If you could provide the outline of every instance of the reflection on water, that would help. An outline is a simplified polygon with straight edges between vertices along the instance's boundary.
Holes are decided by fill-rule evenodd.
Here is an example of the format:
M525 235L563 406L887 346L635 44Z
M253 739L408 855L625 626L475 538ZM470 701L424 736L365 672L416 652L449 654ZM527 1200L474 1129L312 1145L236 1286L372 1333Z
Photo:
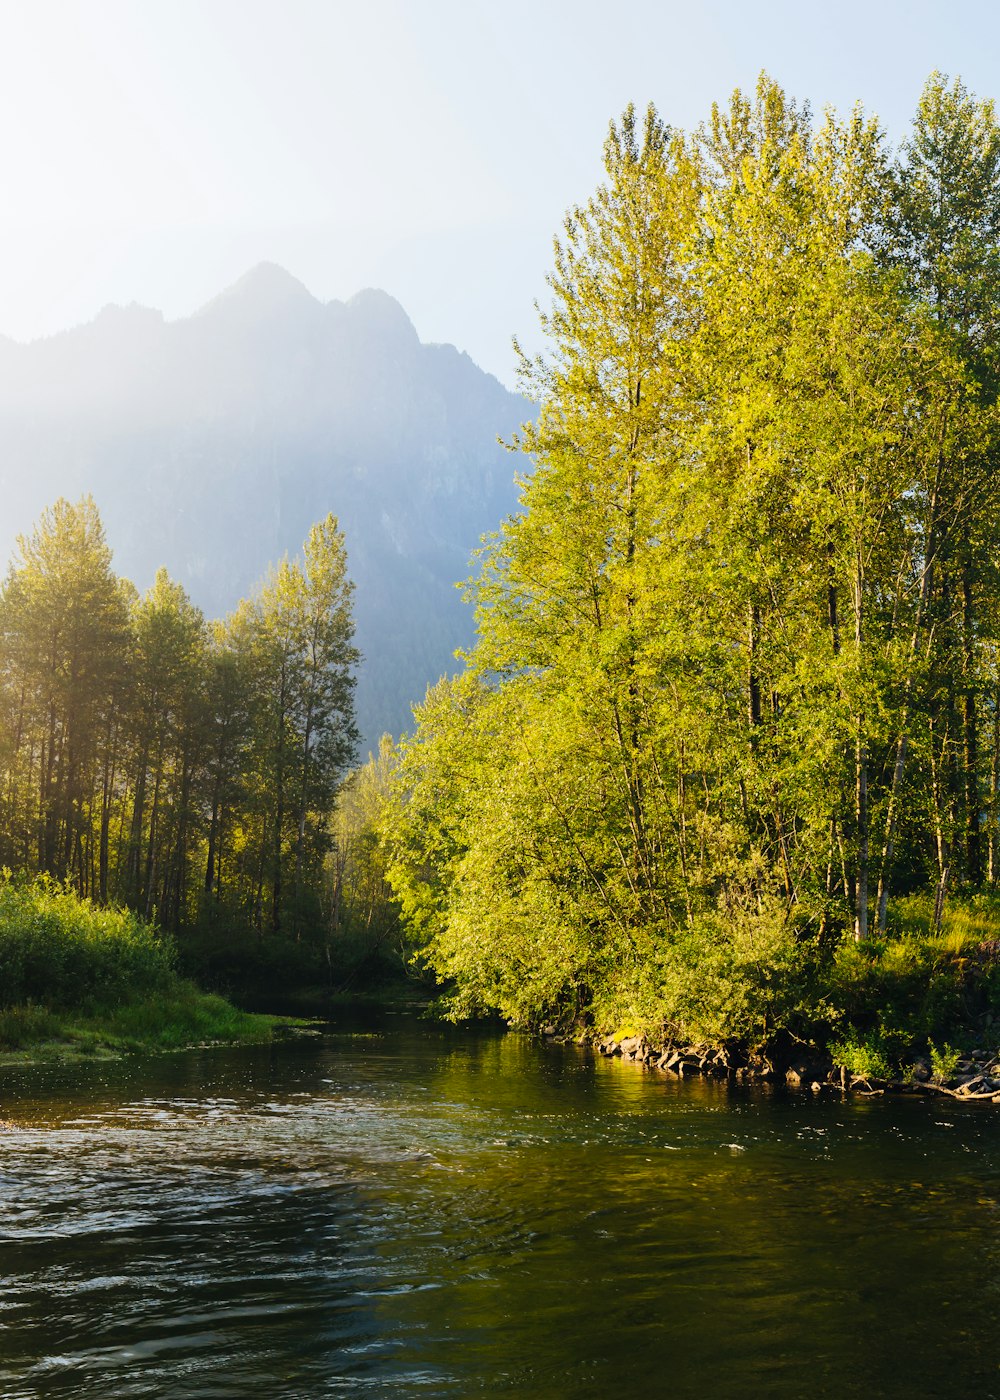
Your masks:
M570 1048L540 1047L520 1037L465 1033L389 1017L367 1035L347 1027L318 1040L265 1050L196 1052L110 1066L9 1072L1 1110L21 1127L0 1137L0 1392L5 1397L187 1397L466 1396L500 1393L532 1400L606 1396L633 1389L668 1397L1000 1397L1000 1114L950 1103L857 1101L665 1081Z

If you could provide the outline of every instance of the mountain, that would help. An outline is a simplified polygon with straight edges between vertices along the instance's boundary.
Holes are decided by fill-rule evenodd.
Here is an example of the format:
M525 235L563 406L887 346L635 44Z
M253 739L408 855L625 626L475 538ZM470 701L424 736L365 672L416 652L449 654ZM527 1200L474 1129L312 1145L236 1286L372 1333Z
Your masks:
M211 617L226 613L284 553L296 554L311 524L333 510L345 532L356 597L357 641L365 659L359 675L357 710L366 745L411 726L410 706L441 673L455 669L454 650L472 640L472 613L453 584L468 575L471 550L515 507L514 460L500 445L530 412L530 406L450 345L422 344L402 307L384 291L364 290L347 302L323 303L280 267L263 263L187 319L170 322L143 306L107 307L91 323L27 345L0 338L0 558L54 499L92 493L102 514L118 570L144 589L163 564Z

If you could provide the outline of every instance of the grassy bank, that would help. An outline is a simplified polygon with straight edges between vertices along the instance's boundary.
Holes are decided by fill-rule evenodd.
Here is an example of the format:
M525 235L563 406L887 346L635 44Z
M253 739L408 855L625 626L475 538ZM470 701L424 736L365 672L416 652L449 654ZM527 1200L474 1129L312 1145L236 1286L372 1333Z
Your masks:
M832 1064L866 1079L902 1079L923 1064L945 1083L948 1064L1000 1048L1000 898L992 893L955 898L946 910L941 929L935 929L933 900L922 894L898 901L891 910L887 935L856 943L849 932L823 943L799 937L794 924L776 925L770 930L723 927L697 944L695 957L688 946L666 947L652 967L647 998L627 999L635 975L617 999L593 997L586 1019L548 1017L552 1030L616 1043L637 1039L651 1046L678 1045L720 1052L728 1063L783 1069L805 1061L819 1070Z
M176 973L174 941L127 910L97 907L45 879L26 881L6 876L0 882L0 1057L28 1058L170 1049L209 1042L250 1043L271 1040L277 1018L240 1012L221 996L206 993Z
M916 1058L927 1056L935 1063L978 1049L995 1049L1000 1042L1000 900L993 893L955 900L945 912L939 932L933 928L933 900L921 895L898 901L893 908L889 937L861 944L843 942L830 970L829 998L837 1012L827 1044L836 1062L856 1073L880 1077L907 1071Z

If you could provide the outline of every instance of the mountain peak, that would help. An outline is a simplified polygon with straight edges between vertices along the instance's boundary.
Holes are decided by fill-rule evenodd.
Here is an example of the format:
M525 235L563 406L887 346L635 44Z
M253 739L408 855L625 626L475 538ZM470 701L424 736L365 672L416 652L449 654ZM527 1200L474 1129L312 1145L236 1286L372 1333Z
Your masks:
M348 300L346 307L349 314L361 322L375 335L419 344L419 337L407 313L399 302L387 292L374 288L367 288L360 291Z
M256 265L209 302L196 314L200 315L217 311L237 308L254 317L282 314L290 308L319 305L316 300L302 282L277 264L265 261Z

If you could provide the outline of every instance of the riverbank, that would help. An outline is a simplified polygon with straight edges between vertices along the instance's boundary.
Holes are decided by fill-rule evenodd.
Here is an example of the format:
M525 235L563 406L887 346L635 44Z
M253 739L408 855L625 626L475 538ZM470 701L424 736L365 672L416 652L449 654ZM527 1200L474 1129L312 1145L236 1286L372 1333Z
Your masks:
M591 1045L606 1055L619 1055L665 1073L779 1082L818 1091L826 1087L865 1093L925 1093L991 1100L1000 1093L1000 900L993 893L952 901L939 930L934 927L933 908L924 896L912 896L892 906L889 934L857 943L849 934L811 953L793 978L782 964L759 960L756 986L701 978L696 970L682 997L602 1004L597 998L572 1020L520 1024Z
M132 1051L169 1050L208 1043L247 1044L269 1041L281 1022L277 1017L244 1012L220 995L206 992L176 971L176 946L171 938L127 909L95 905L45 877L28 880L6 875L0 878L0 1063L116 1055Z
M818 1093L828 1090L869 1095L889 1093L944 1095L968 1102L986 1102L1000 1107L1000 1050L977 1048L963 1054L948 1045L927 1055L913 1055L908 1064L887 1075L856 1072L844 1064L837 1064L830 1054L799 1054L786 1063L743 1053L738 1047L685 1046L671 1042L655 1047L642 1036L604 1037L591 1042L602 1056L619 1057L647 1070L678 1078L697 1076L727 1079L735 1082L760 1081L777 1082Z
M88 1010L55 1010L36 1004L8 1007L0 1012L0 1066L44 1061L119 1057L128 1053L166 1051L209 1045L244 1045L268 1043L286 1027L299 1024L288 1017L242 1011L220 996L203 992L192 984L179 981L169 993L136 998L113 1007Z

